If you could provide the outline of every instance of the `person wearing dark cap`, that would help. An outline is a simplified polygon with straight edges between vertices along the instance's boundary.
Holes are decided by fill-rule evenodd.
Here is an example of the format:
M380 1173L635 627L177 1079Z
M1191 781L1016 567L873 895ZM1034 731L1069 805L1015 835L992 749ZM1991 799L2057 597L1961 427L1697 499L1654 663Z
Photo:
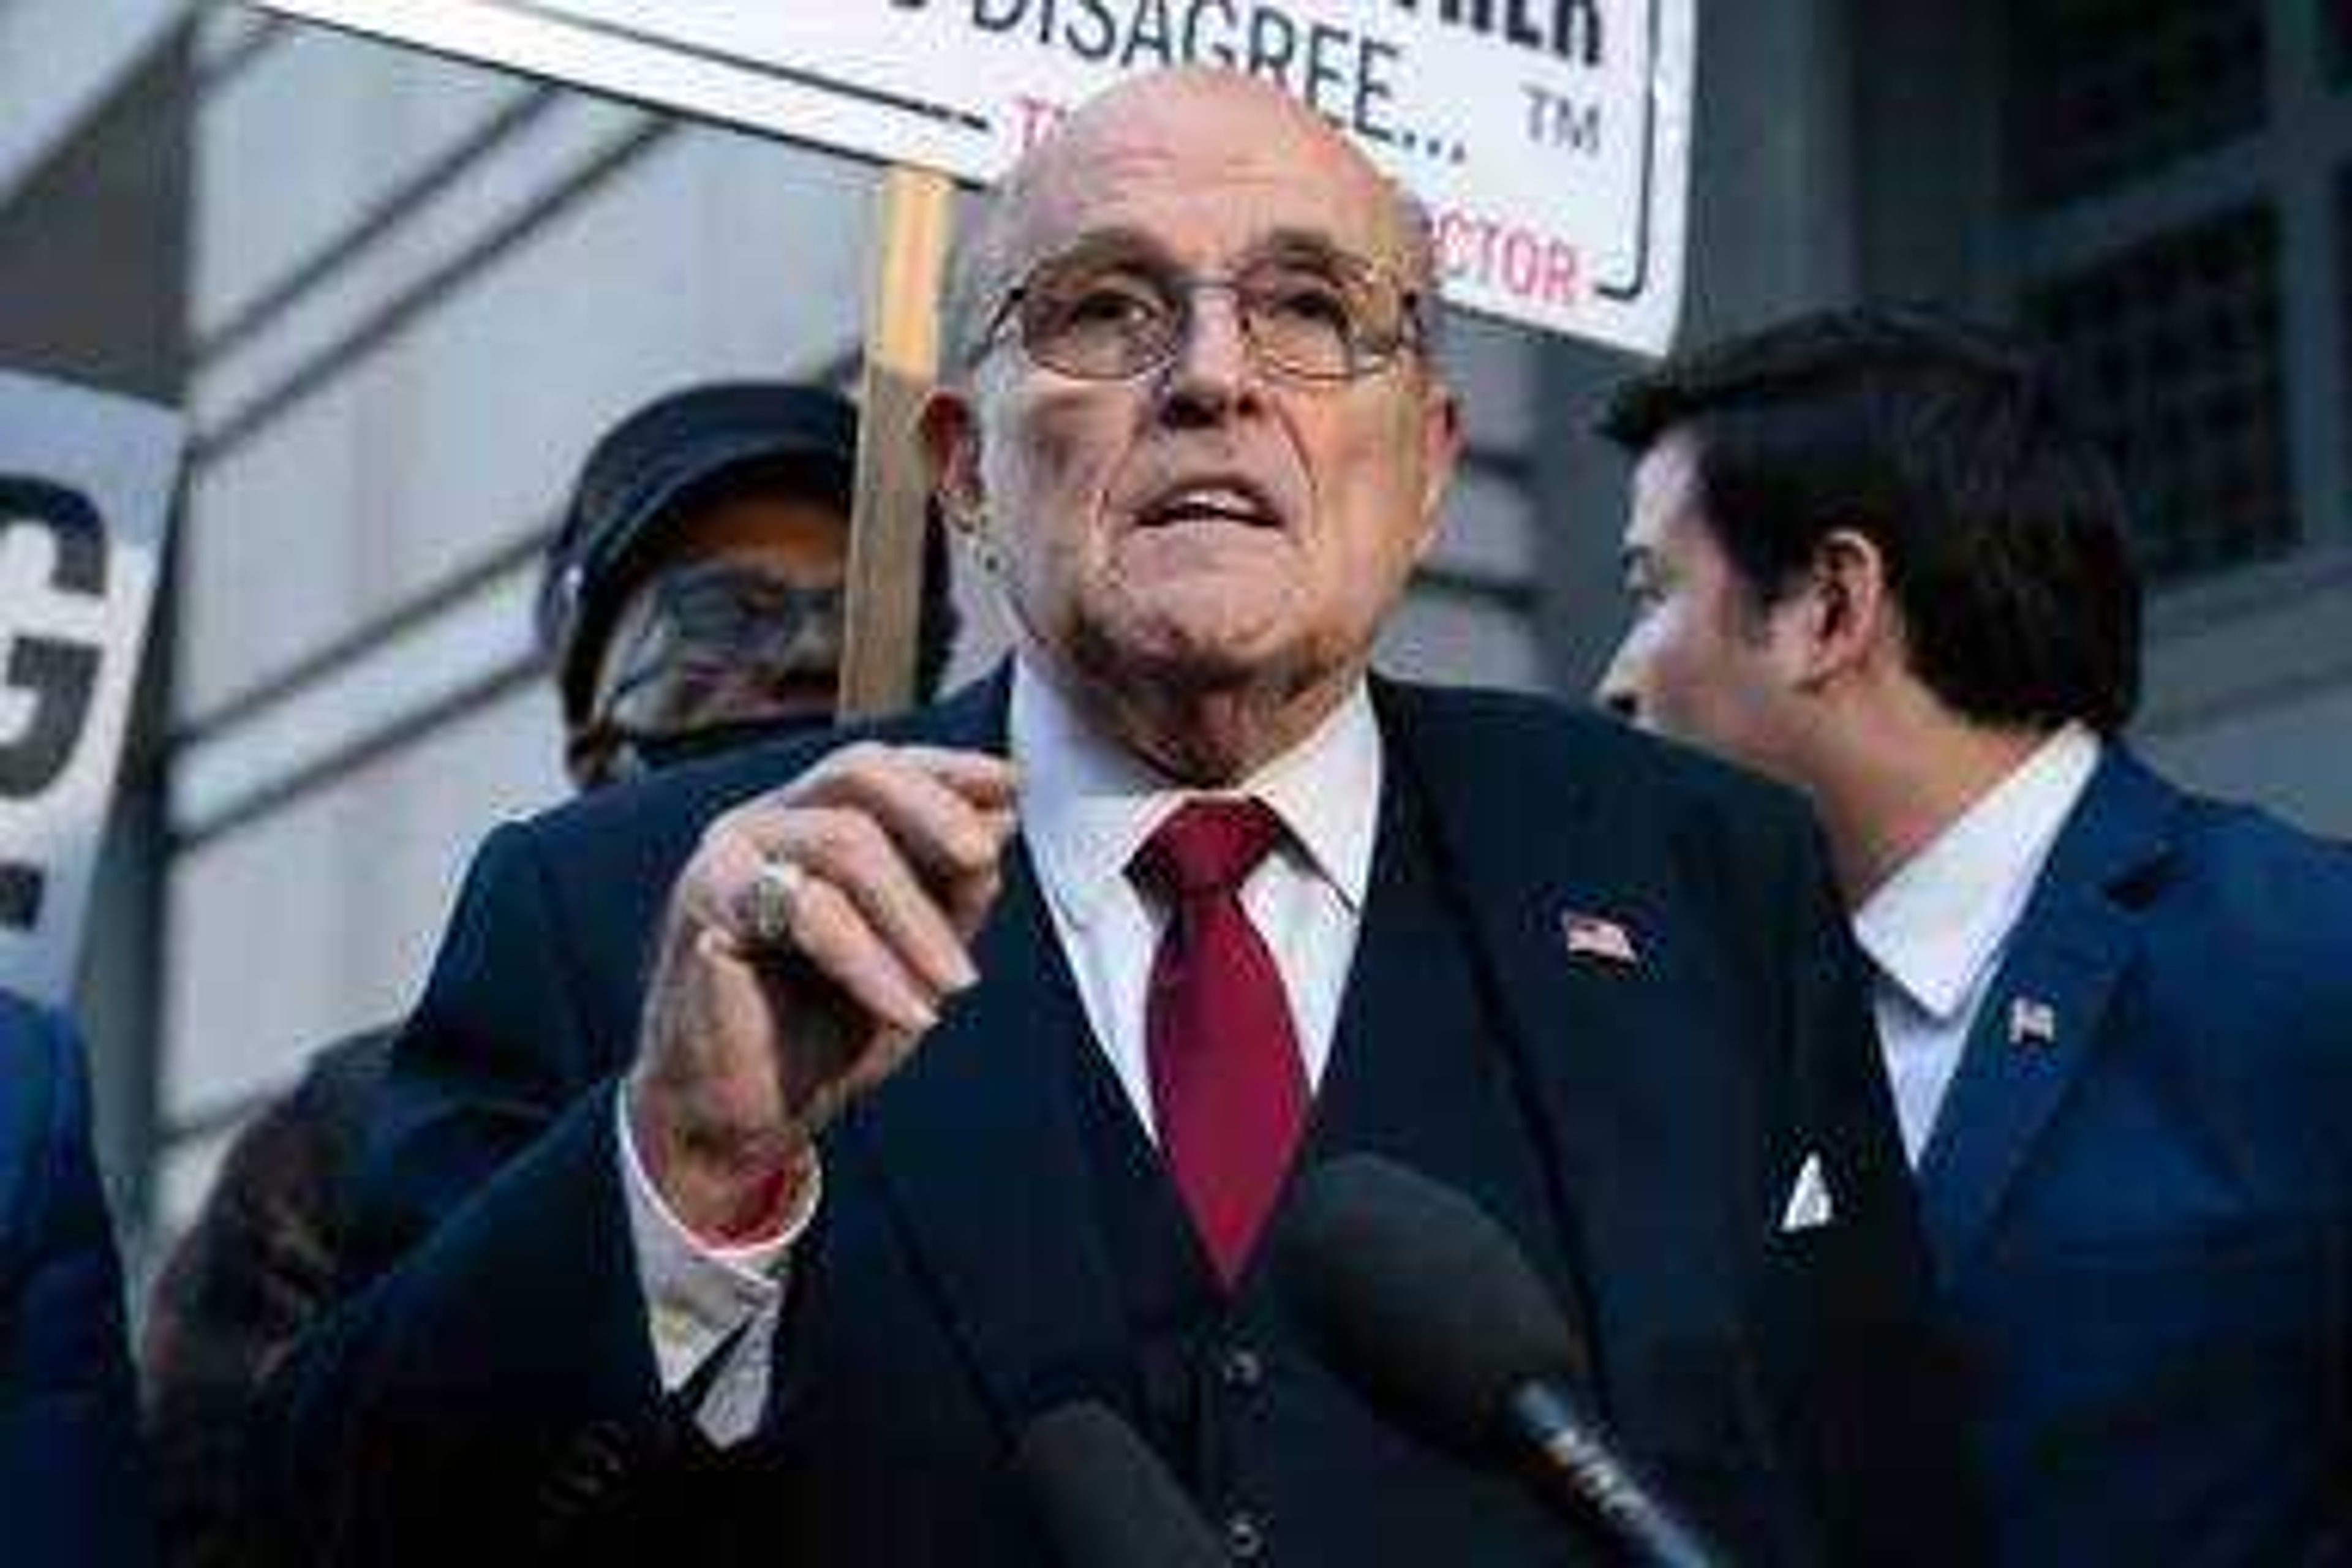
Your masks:
M567 764L583 789L677 758L834 720L856 438L856 413L846 400L823 388L773 383L698 386L656 401L620 424L593 449L550 555L539 605L542 639L550 651L567 729ZM927 535L917 682L924 696L935 690L944 672L954 626L942 531Z
M857 435L856 409L830 389L793 384L738 383L696 386L658 398L616 425L592 449L544 560L537 622L563 714L566 769L583 792L618 783L672 762L832 723L835 714ZM239 1135L206 1205L158 1276L142 1344L149 1435L155 1452L166 1553L178 1563L239 1562L235 1496L246 1413L284 1350L328 1303L350 1236L346 1192L362 1153L367 1116L395 1030L367 1030L316 1051L301 1081ZM943 538L935 527L926 550L916 679L925 697L938 687L955 626Z

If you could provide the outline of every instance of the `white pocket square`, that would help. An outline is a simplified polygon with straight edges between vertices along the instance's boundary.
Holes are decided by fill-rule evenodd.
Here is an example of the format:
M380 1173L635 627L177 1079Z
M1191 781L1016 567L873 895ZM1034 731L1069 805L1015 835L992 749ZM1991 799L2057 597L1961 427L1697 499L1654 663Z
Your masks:
M1801 1168L1783 1211L1779 1227L1784 1235L1826 1226L1834 1219L1834 1208L1818 1153L1809 1153Z

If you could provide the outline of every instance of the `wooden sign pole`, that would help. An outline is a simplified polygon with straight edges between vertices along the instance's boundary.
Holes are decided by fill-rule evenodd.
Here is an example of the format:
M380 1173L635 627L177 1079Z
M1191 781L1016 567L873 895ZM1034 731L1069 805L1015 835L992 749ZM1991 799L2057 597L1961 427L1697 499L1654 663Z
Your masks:
M905 165L889 167L879 188L877 257L869 281L856 501L848 568L839 710L845 717L877 716L904 708L913 695L929 489L918 445L917 416L936 374L940 349L940 300L952 214L953 184L946 175Z

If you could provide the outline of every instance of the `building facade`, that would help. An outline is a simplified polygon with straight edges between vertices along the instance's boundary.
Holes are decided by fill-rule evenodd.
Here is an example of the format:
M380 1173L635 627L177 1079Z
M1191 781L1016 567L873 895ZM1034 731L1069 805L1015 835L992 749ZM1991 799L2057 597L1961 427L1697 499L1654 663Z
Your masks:
M319 1043L397 1015L414 996L470 847L492 822L561 796L556 723L529 625L538 552L583 449L619 413L671 384L721 375L855 376L874 172L868 165L226 7L150 0L0 0L0 361L184 405L195 439L142 713L103 873L82 997L100 1059L105 1151L135 1240L168 1235L198 1200L227 1135ZM2344 395L2352 341L2352 19L2322 0L2024 0L1969 8L1911 0L1702 1L1688 336L1706 336L1804 305L1876 295L1937 299L2036 329L2090 396L2130 476L2157 594L2143 747L2189 782L2261 800L2315 827L2352 832L2352 414ZM1583 692L1620 625L1614 562L1623 465L1584 431L1613 356L1459 317L1448 348L1468 396L1473 452L1445 538L1383 650L1391 669L1429 678ZM970 595L960 671L983 670L1004 645L990 605Z

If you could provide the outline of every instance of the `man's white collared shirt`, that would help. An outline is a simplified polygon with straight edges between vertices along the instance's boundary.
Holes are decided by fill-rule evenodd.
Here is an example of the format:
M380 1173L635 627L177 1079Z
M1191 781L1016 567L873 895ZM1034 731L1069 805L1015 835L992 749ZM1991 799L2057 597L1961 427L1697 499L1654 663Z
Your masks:
M1127 865L1160 823L1197 793L1174 786L1088 729L1048 679L1016 663L1008 721L1009 752L1022 776L1021 828L1096 1039L1144 1129L1157 1139L1144 1041L1148 980L1167 916L1127 877ZM1321 1083L1356 943L1377 834L1383 775L1381 742L1368 689L1360 683L1313 734L1226 794L1260 798L1281 818L1288 836L1244 884L1241 901L1281 972L1310 1090ZM749 1247L715 1248L697 1238L662 1199L634 1145L625 1098L616 1098L617 1149L627 1215L658 1373L666 1393L681 1389L731 1337L733 1342L696 1415L709 1439L729 1446L755 1430L768 1394L770 1347L789 1272L789 1249L813 1218L817 1201L814 1184L780 1237Z
M2060 832L2096 769L2101 743L2086 727L2071 723L2053 734L1869 896L1853 919L1856 940L1874 965L1873 1008L1906 1153L1915 1169L1922 1156L1979 1011Z
M1024 664L1016 667L1008 723L1011 754L1020 769L1022 828L1064 953L1070 963L1095 1037L1144 1129L1156 1134L1145 1043L1148 982L1168 914L1138 889L1126 868L1152 833L1183 804L1202 793L1175 785L1087 727L1050 680ZM1382 754L1369 691L1361 684L1312 734L1223 795L1258 798L1279 816L1287 834L1241 889L1242 904L1281 972L1309 1089L1319 1086L1328 1057L1370 878L1382 787Z

